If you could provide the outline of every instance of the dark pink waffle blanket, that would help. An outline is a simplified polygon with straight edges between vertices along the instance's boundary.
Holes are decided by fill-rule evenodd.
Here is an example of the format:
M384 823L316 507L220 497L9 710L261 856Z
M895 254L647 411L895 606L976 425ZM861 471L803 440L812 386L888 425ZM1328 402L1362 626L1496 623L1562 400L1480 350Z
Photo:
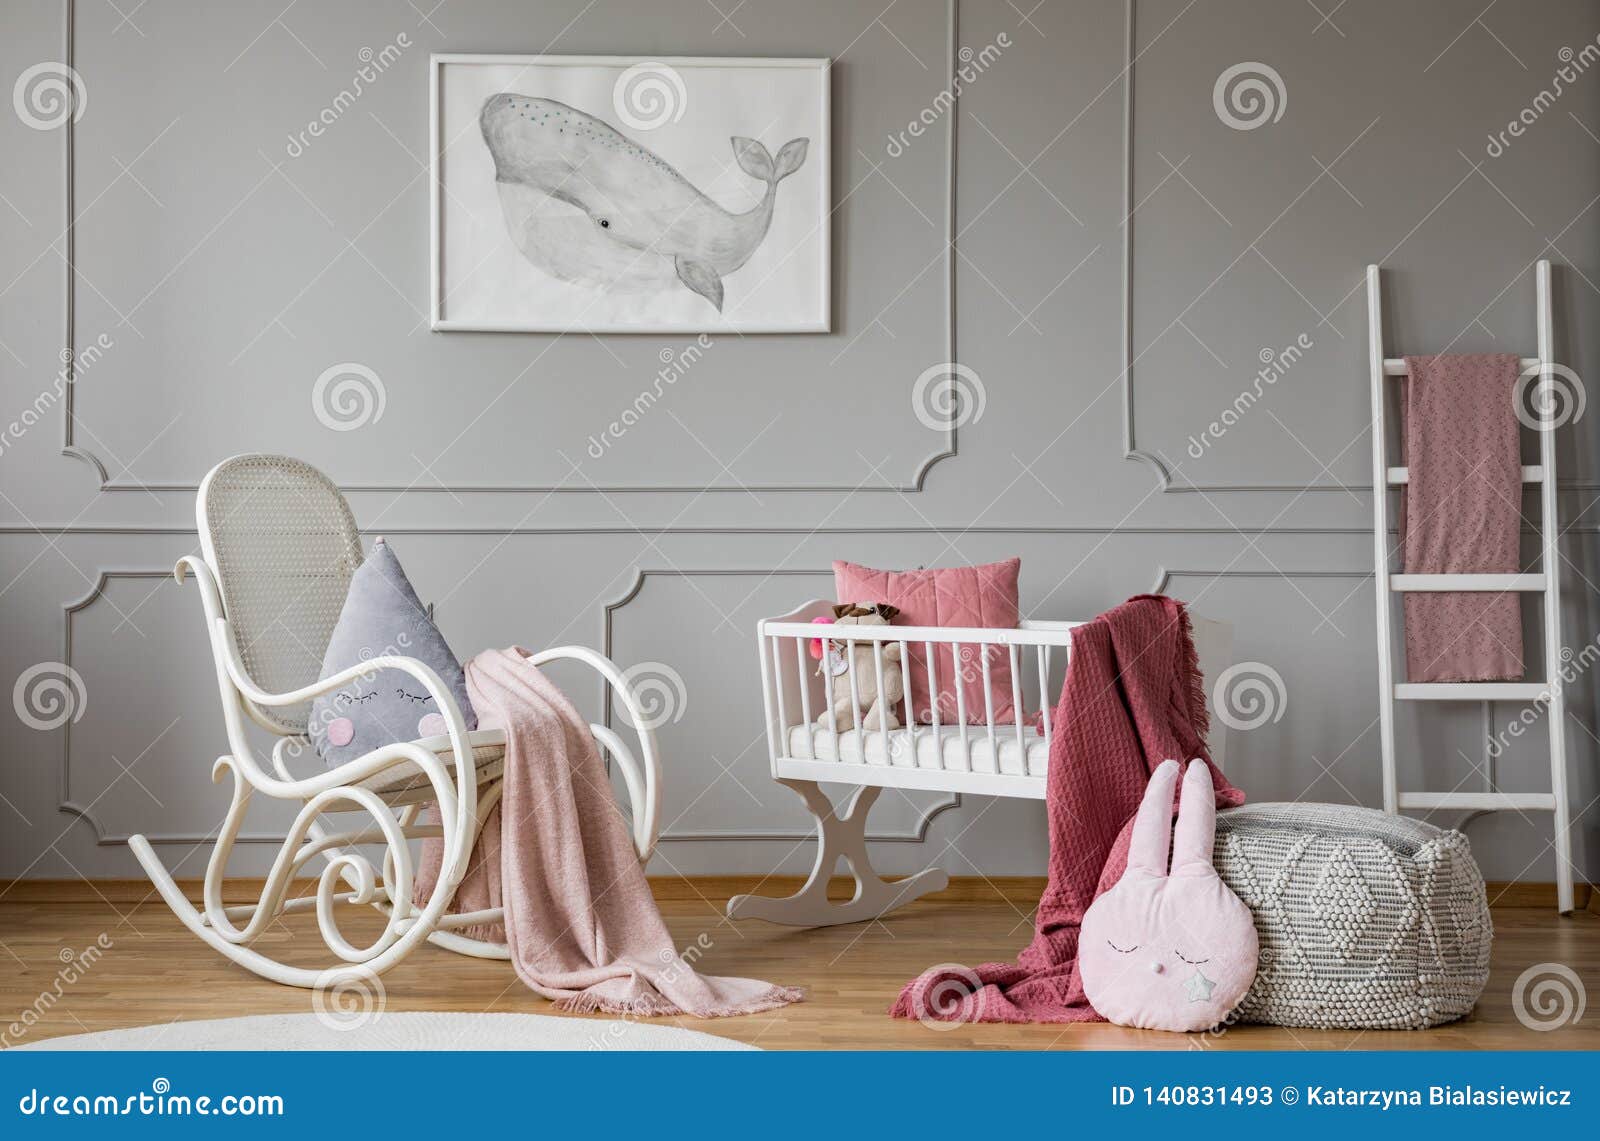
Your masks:
M1402 436L1409 473L1399 519L1404 571L1411 574L1518 573L1522 488L1518 422L1513 401L1520 363L1514 354L1409 356L1402 400ZM1521 679L1524 671L1520 597L1514 592L1408 592L1403 596L1407 678L1410 682L1462 682Z
M1076 1022L1101 1020L1085 996L1076 965L1079 930L1084 913L1095 897L1118 880L1126 867L1131 825L1152 771L1164 760L1203 758L1210 764L1205 742L1207 723L1203 686L1184 604L1165 596L1137 596L1072 632L1069 669L1054 717L1045 800L1050 844L1048 882L1035 916L1035 937L1014 963L986 963L971 969L943 966L926 972L905 987L889 1011L893 1016L926 1020L1006 1022ZM1218 808L1242 804L1245 795L1212 766Z

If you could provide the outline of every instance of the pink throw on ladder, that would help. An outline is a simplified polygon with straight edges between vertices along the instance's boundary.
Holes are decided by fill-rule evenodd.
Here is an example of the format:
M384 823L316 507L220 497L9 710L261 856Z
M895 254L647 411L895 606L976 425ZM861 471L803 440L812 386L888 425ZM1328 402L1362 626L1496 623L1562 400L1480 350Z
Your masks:
M1519 426L1514 404L1520 362L1514 354L1409 356L1401 398L1402 436L1409 476L1403 495L1399 523L1405 574L1513 574L1518 572L1522 493ZM1410 682L1471 682L1521 679L1524 670L1520 596L1514 592L1407 592L1404 597L1406 676Z

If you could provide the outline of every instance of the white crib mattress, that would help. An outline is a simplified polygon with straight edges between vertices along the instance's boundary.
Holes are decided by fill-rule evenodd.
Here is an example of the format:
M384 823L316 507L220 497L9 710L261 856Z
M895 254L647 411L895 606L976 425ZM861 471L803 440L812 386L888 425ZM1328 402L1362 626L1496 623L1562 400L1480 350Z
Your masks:
M1049 742L1036 728L1024 725L1020 751L1015 725L997 726L992 746L985 726L967 727L967 753L963 749L960 727L942 726L937 744L933 727L902 728L883 734L873 730L846 730L839 734L817 726L793 725L789 732L789 756L795 759L863 763L861 738L865 737L865 764L882 765L1044 777L1047 770ZM943 764L939 761L942 746Z

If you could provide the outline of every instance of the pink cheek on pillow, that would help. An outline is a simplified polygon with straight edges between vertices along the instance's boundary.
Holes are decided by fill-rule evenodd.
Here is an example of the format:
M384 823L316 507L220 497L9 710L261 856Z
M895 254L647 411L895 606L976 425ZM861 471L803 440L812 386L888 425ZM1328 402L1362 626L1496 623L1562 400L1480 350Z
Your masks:
M417 723L417 733L422 737L441 735L447 733L447 724L442 715L436 712L424 715Z
M330 743L336 747L343 747L349 745L353 739L355 730L353 722L347 718L338 718L328 724L327 731L327 736Z

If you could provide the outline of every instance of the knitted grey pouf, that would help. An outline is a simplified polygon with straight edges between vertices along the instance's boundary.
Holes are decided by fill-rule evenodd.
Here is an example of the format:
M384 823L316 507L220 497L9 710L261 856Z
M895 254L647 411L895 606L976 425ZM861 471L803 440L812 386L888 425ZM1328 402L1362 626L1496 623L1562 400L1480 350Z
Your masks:
M1450 1021L1469 1013L1487 982L1492 931L1484 883L1463 834L1371 809L1327 804L1266 803L1218 812L1214 861L1221 877L1253 911L1260 940L1260 964L1255 982L1233 1017L1237 1021L1321 1028L1422 1028Z

